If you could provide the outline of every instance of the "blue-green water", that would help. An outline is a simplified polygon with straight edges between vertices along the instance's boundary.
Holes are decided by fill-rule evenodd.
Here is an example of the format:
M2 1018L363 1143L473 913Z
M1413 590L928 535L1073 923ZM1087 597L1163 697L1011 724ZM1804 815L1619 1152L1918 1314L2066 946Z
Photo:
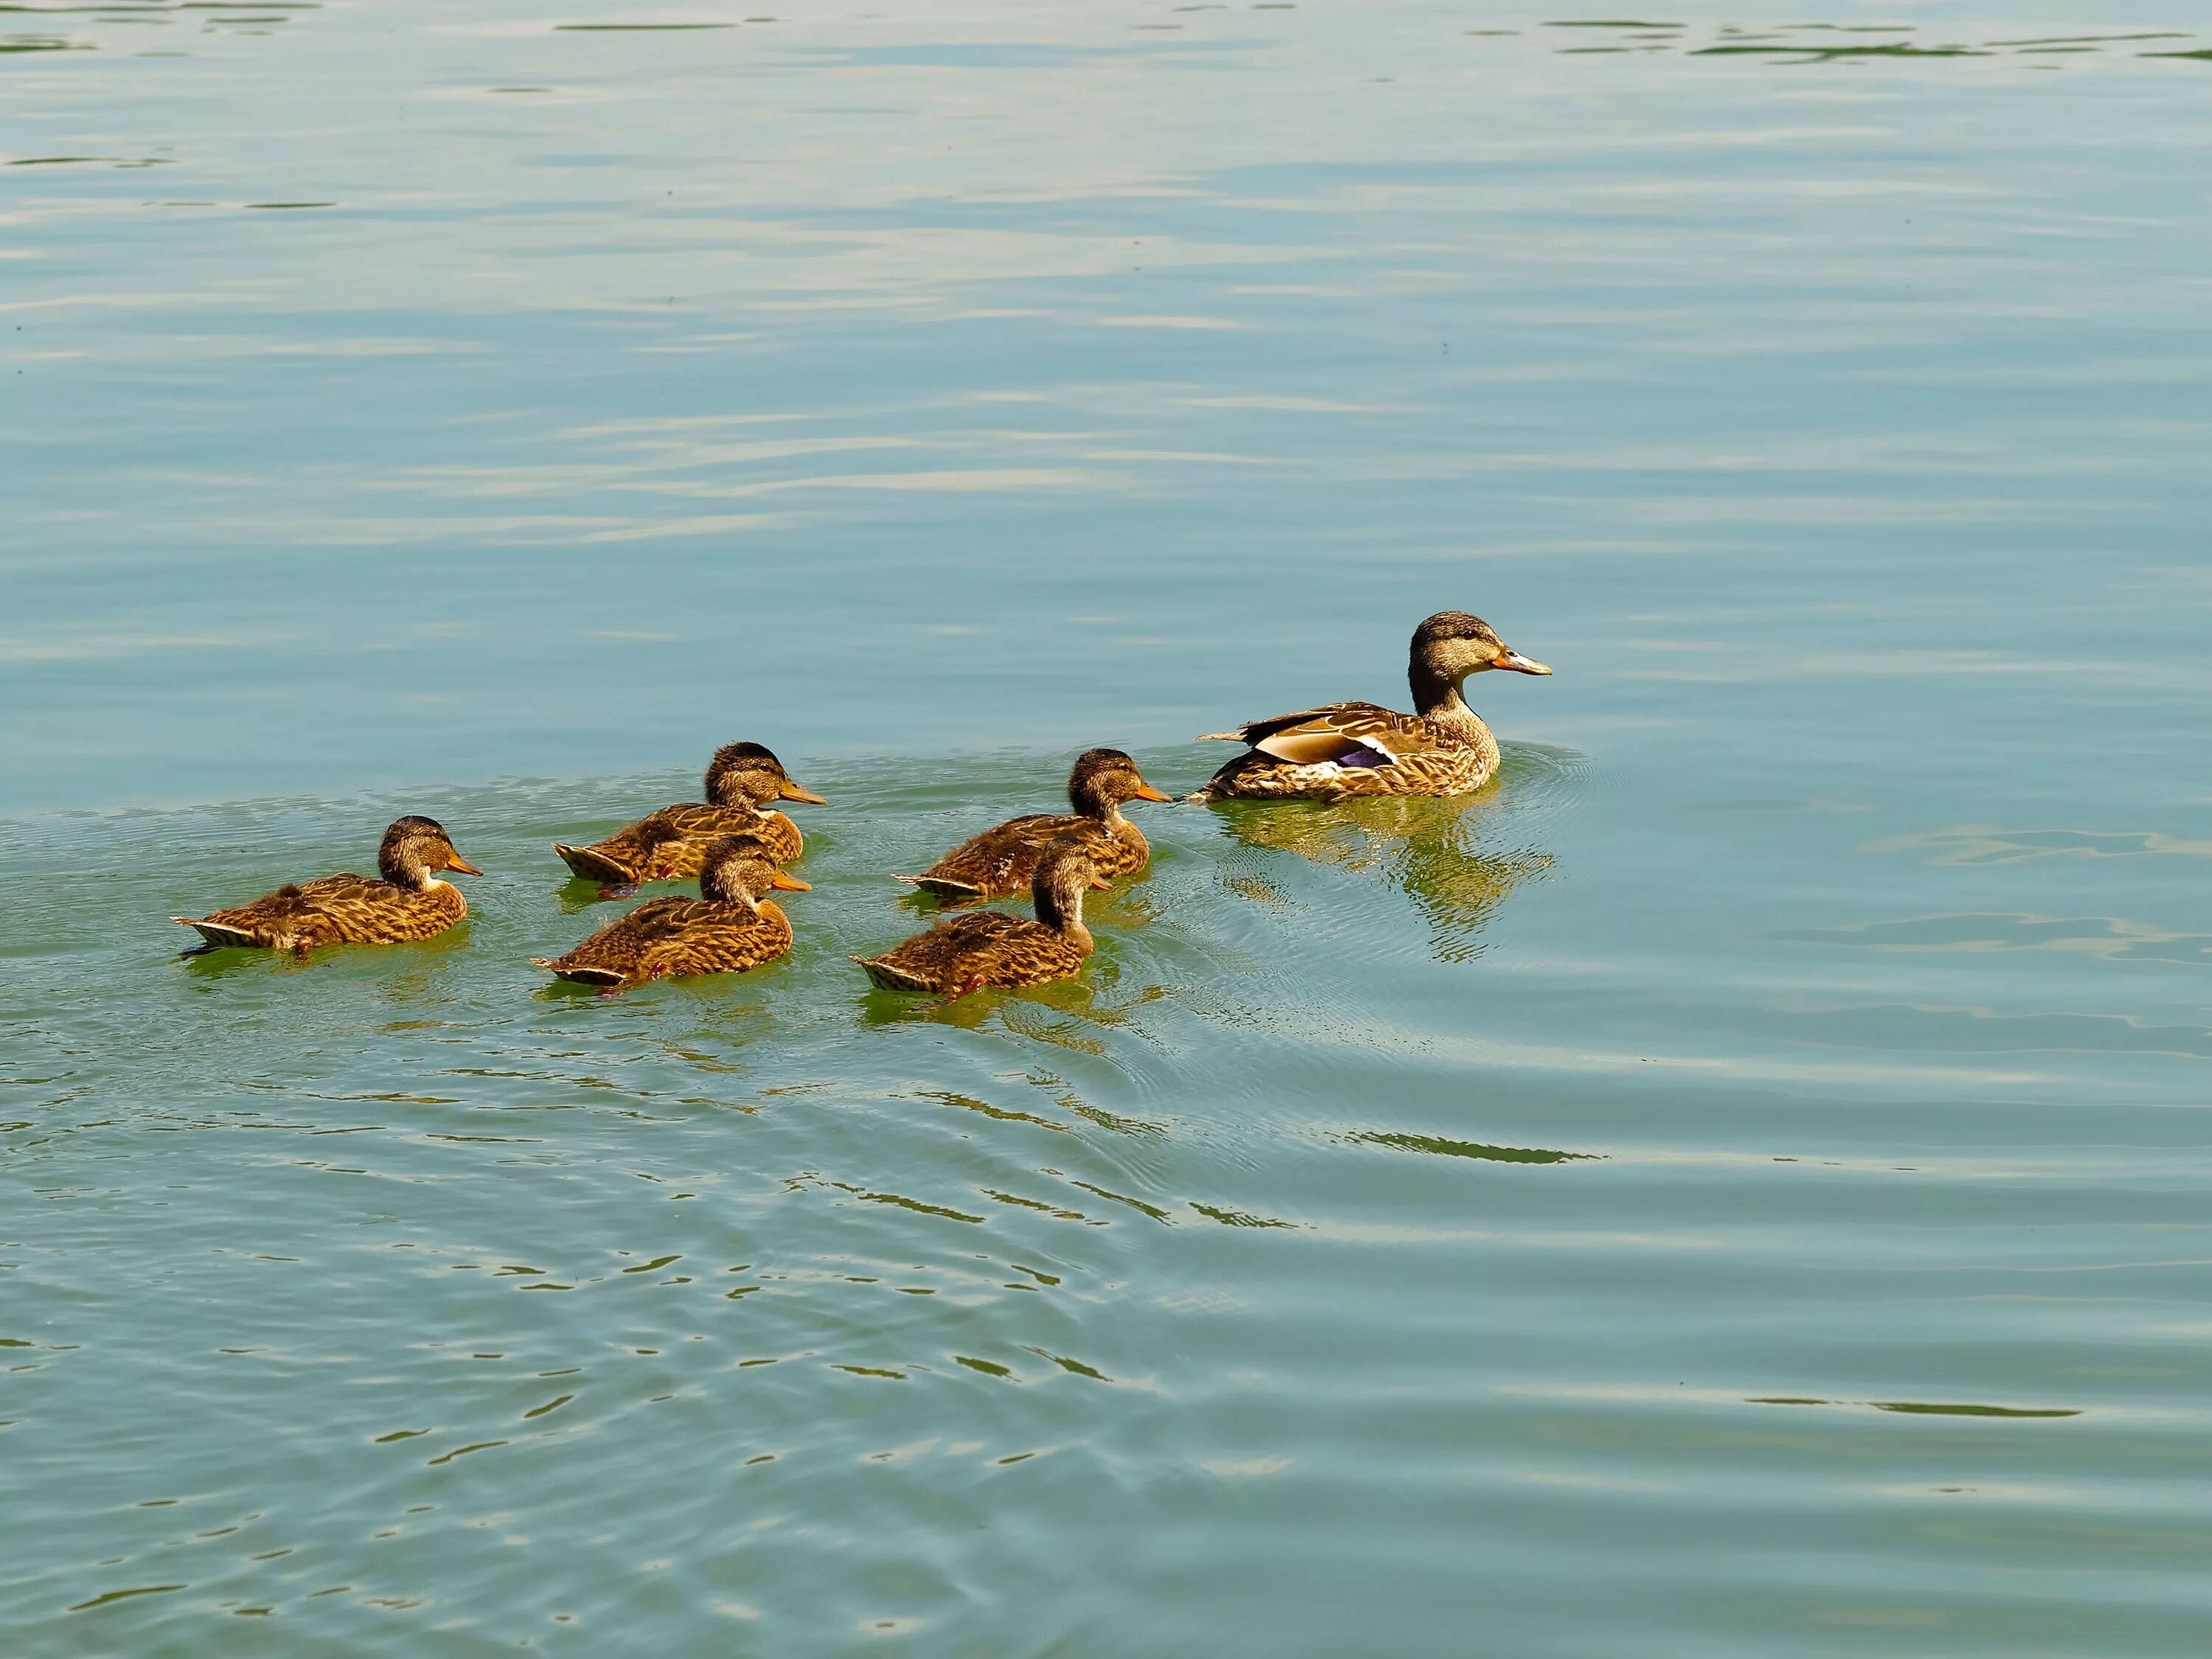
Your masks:
M2205 783L2212 28L2192 7L2027 1L1592 22L1510 3L736 8L354 4L37 6L0 14L0 412L9 505L0 546L0 860L10 926L0 1023L0 1626L10 1655L699 1654L2196 1656L2212 1645L2212 793ZM1050 805L1074 750L1115 743L1179 791L1226 756L1189 734L1333 696L1401 700L1406 634L1437 608L1474 609L1558 675L1474 680L1508 762L1479 798L1348 809L1141 807L1154 868L1090 908L1102 948L1081 981L932 1011L869 989L846 958L921 925L890 876L1001 817ZM607 1000L551 991L529 963L597 922L548 850L691 793L707 753L736 737L767 741L817 790L787 962ZM463 929L420 947L178 963L169 917L364 861L400 811L437 815L484 875Z

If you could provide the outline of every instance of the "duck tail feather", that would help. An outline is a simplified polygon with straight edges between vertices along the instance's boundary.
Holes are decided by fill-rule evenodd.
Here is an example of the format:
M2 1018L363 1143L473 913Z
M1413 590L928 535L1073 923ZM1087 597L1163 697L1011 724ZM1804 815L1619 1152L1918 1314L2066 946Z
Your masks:
M605 968L587 965L562 965L548 961L539 961L538 964L562 979L589 985L605 987L617 986L623 982L623 975L618 971Z
M576 877L611 885L621 885L635 880L635 872L590 848L556 842L553 848Z
M927 991L936 988L933 985L905 970L896 967L882 958L871 959L854 957L850 959L863 968L876 984L887 990Z
M204 942L202 949L210 950L222 947L255 947L259 942L249 932L220 922L173 915L172 921L197 929Z

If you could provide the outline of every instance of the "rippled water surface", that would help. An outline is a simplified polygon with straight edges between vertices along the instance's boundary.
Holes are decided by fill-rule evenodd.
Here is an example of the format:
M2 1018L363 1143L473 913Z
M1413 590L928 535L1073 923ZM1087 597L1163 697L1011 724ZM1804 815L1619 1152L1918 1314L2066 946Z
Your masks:
M2205 781L2212 24L2173 0L1567 16L1525 3L841 5L177 3L0 11L1 856L10 925L0 1022L0 1622L11 1655L1279 1655L2197 1656L2212 1646L2212 792ZM1091 906L1102 948L1080 981L933 1009L870 989L848 961L921 925L889 874L1055 793L1074 750L1117 743L1179 793L1225 756L1189 734L1333 696L1398 699L1412 623L1468 607L1558 673L1470 684L1507 745L1501 780L1472 799L1344 808L1140 806L1153 868ZM575 995L529 966L606 917L548 851L692 793L707 753L734 737L767 741L816 790L790 958L746 977ZM385 821L430 811L485 870L464 927L422 946L179 961L168 918L368 860Z

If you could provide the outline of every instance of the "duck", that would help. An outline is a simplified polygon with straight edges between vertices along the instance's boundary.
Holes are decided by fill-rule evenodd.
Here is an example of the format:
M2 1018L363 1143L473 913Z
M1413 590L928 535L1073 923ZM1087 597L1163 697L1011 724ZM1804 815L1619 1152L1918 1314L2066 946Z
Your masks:
M774 753L757 743L738 742L719 748L704 773L706 802L671 805L586 848L554 842L554 849L576 876L611 890L627 890L646 881L681 878L699 873L707 845L721 836L750 835L763 842L777 865L793 861L804 848L799 827L784 813L763 810L778 799L823 805L825 799L793 781Z
M949 905L1017 894L1028 889L1043 848L1059 836L1074 832L1087 840L1097 872L1109 881L1145 868L1150 850L1144 834L1121 814L1121 805L1133 799L1165 803L1173 798L1146 783L1128 754L1113 748L1092 748L1077 757L1066 785L1073 815L1032 814L1011 819L960 844L920 875L899 875L896 879L916 885Z
M1364 702L1340 702L1252 722L1227 732L1204 734L1197 740L1243 742L1249 750L1222 766L1191 800L1304 798L1329 800L1370 795L1447 796L1471 793L1490 780L1501 760L1497 738L1463 699L1462 684L1470 674L1495 669L1549 677L1552 668L1504 645L1487 622L1466 611L1445 611L1423 620L1412 637L1408 675L1415 713L1406 714Z
M410 814L391 823L378 848L376 880L347 872L279 889L246 904L216 911L202 918L174 916L173 921L198 930L204 942L181 954L194 957L224 946L289 951L301 956L317 946L336 943L388 945L429 939L453 927L469 913L466 901L458 888L440 878L447 871L477 876L483 872L460 857L445 828L433 818Z
M650 901L603 927L563 957L532 961L563 980L600 987L610 993L653 980L744 971L786 955L793 942L793 927L781 907L760 896L769 890L811 891L810 884L777 868L774 848L760 836L718 836L704 847L699 876L700 898L669 896Z
M1084 893L1109 886L1094 862L1094 838L1073 831L1055 836L1042 851L1030 879L1035 921L998 911L967 911L940 921L931 928L877 957L852 957L884 989L936 993L945 1002L955 1000L986 987L1021 987L1066 978L1079 972L1095 946L1082 916Z

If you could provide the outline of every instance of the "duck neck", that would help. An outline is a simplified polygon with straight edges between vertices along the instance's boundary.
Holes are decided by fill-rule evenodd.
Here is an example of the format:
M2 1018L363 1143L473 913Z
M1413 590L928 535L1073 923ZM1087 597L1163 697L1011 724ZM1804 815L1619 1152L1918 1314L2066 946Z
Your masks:
M1063 888L1056 884L1038 884L1032 896L1038 921L1064 937L1086 956L1093 947L1092 937L1084 924L1082 887Z
M766 885L751 878L757 872L745 870L739 860L734 860L710 866L702 870L700 878L701 897L710 902L751 911L757 910L757 887Z
M712 804L730 811L745 812L756 818L762 817L764 801L775 799L773 795L763 796L753 787L751 780L738 777L715 780L708 793L708 799Z
M1071 787L1071 804L1076 815L1099 823L1110 832L1118 832L1125 823L1121 809L1121 803L1109 793L1100 778L1085 778Z
M426 863L410 851L399 850L389 856L380 858L380 876L393 885L420 892L430 890L441 884Z
M1409 670L1409 684L1416 713L1449 731L1460 732L1471 738L1475 731L1483 729L1483 723L1465 702L1459 681L1417 659Z

